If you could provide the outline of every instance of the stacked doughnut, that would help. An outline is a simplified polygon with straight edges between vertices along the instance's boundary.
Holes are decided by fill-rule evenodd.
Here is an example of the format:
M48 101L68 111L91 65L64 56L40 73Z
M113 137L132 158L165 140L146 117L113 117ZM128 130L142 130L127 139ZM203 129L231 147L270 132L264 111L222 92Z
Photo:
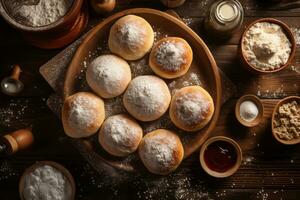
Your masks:
M193 51L187 41L178 37L165 37L154 44L154 33L150 24L140 16L128 15L117 20L111 27L108 39L108 45L111 53L101 55L90 62L86 71L86 79L89 86L94 93L88 92L79 92L66 98L62 110L62 118L64 129L67 135L74 138L82 138L89 137L98 132L98 140L101 146L105 151L113 156L124 157L138 150L138 155L147 169L152 173L164 175L174 171L180 164L184 156L184 149L181 141L175 132L164 129L158 129L144 135L141 122L147 122L159 119L169 110L169 116L171 120L178 128L188 132L195 132L206 126L212 118L214 111L214 103L209 93L203 88L199 86L182 87L172 96L164 79L173 79L183 76L188 72L193 60ZM137 60L142 58L149 53L149 65L155 75L146 75L138 76L132 79L131 69L128 61ZM127 112L105 118L105 100L123 95L123 104Z

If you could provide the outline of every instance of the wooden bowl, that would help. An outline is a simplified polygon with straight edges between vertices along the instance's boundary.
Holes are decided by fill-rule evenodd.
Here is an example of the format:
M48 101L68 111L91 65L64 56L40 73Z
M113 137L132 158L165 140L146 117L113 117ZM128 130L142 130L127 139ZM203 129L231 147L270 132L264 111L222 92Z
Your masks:
M74 179L70 172L63 166L61 164L51 161L40 161L36 163L27 168L22 175L19 182L19 191L20 197L22 200L26 200L23 195L24 186L25 182L25 176L30 173L34 171L37 168L46 165L52 166L53 167L62 173L66 178L69 181L71 189L71 200L75 200L75 196L76 188Z
M178 19L166 13L157 10L142 8L135 8L117 13L109 17L91 30L77 50L68 68L64 84L64 98L83 90L81 83L82 83L82 79L85 79L84 72L84 66L96 57L90 56L91 52L98 52L97 55L99 55L99 51L97 51L99 44L105 44L107 41L110 28L115 21L121 17L130 14L132 14L140 16L147 20L153 27L155 32L159 30L162 37L166 34L184 38L189 43L193 50L194 55L194 59L189 71L189 73L194 70L201 78L202 85L210 94L214 100L215 110L213 117L209 124L200 131L192 134L184 134L180 135L183 142L185 153L184 157L186 158L199 148L209 135L215 126L219 115L221 104L221 84L218 69L215 61L210 51L201 38L191 29ZM110 156L100 155L99 150L96 155L98 160L104 159L109 164L117 168L130 169L129 171L139 170L132 163L128 164L124 163L122 159L118 160ZM175 126L162 128L169 128L177 133L181 130L177 130ZM90 139L95 145L99 146L97 139ZM147 126L147 123L139 122L143 126ZM81 143L83 141L78 138L77 143ZM174 80L166 80L167 84ZM84 145L79 144L80 148L84 148ZM86 156L88 160L91 156ZM85 88L86 90L90 90L89 88ZM95 152L90 151L90 154Z
M296 42L292 32L288 25L283 22L273 18L261 18L263 19L259 19L253 22L247 27L242 36L241 39L239 47L239 56L241 60L242 66L249 71L255 74L267 74L280 71L281 70L290 65L295 56L296 46ZM255 67L251 65L252 64L248 62L244 54L244 50L243 52L244 46L243 41L245 36L248 31L254 24L258 23L260 22L267 22L276 24L280 26L281 26L287 37L291 43L291 53L289 58L287 62L279 68L272 70L262 70Z
M217 178L224 178L233 175L239 168L241 164L242 160L242 151L240 147L237 142L236 143L233 139L223 136L216 136L209 139L203 144L201 148L200 153L199 160L200 158L200 163L205 172L210 175ZM206 164L206 163L204 159L204 153L206 149L211 143L212 143L217 141L224 141L230 143L235 148L237 155L237 160L235 164L232 168L227 171L222 173L211 170Z
M273 111L272 116L271 125L272 129L272 133L275 139L279 142L286 145L290 145L299 144L300 142L300 138L291 140L284 140L280 138L279 137L275 132L274 129L274 125L275 115L281 105L292 101L294 100L300 103L300 97L298 96L289 96L279 101L276 105Z
M240 97L237 102L235 108L235 115L238 121L243 125L247 127L253 127L259 124L261 121L263 117L264 110L263 105L261 101L257 96L253 95L245 95L241 97ZM254 120L250 121L245 121L242 117L241 119L240 112L240 106L242 102L246 101L247 100L254 102L258 108L259 113L258 114L258 115Z
M87 24L88 20L87 3L83 0L74 0L68 12L63 17L51 24L44 26L35 27L27 26L17 22L9 13L5 0L0 0L0 13L5 20L14 28L20 31L26 40L31 44L37 47L47 49L61 48L69 44L79 37L79 36L85 28Z

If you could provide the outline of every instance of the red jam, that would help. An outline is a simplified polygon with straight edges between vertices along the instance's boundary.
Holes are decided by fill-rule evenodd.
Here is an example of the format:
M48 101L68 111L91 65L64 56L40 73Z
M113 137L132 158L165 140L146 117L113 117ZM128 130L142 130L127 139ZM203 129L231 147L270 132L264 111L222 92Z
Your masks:
M208 168L214 171L221 173L228 171L230 169L236 164L237 160L237 152L235 148L231 143L224 141L215 141L208 145L204 152L204 160Z

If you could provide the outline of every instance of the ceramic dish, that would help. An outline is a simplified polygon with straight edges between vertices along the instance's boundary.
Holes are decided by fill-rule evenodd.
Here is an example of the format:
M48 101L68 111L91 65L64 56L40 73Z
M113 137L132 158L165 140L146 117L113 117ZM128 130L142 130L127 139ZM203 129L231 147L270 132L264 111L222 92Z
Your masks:
M20 198L23 200L25 200L23 193L25 181L25 176L30 173L34 171L37 168L46 165L53 167L63 174L67 179L69 181L71 189L71 200L75 200L75 196L76 188L74 179L70 172L63 166L55 162L51 161L40 161L36 163L27 168L24 172L20 179L19 184L19 190Z
M263 117L263 114L264 110L263 105L261 101L257 96L253 95L245 95L238 99L238 100L235 107L235 115L238 121L243 125L247 127L252 127L258 125L261 121ZM250 121L245 121L242 117L241 119L240 112L240 106L242 102L246 101L248 100L254 102L258 109L258 115L254 120Z
M237 142L230 138L222 136L216 136L207 140L202 146L200 151L200 155L199 160L200 158L200 163L205 172L214 177L219 178L224 178L230 176L236 172L239 168L241 164L242 160L242 151L240 147ZM216 141L223 141L227 142L233 146L235 148L236 152L237 158L236 162L233 167L226 171L221 173L222 172L217 172L210 169L207 165L204 158L204 153L208 146L214 142L218 142Z
M33 27L24 25L18 22L9 14L7 6L4 0L0 0L0 13L5 20L14 28L20 31L28 42L33 45L41 48L50 49L63 47L77 39L78 37L86 27L88 21L87 6L84 0L74 0L67 14L55 22L45 26Z
M181 37L188 41L192 48L194 53L194 60L188 73L184 76L175 80L166 80L172 93L186 84L193 84L192 75L196 75L199 79L198 83L208 91L214 100L215 110L213 117L209 124L200 131L192 134L188 134L178 129L171 123L167 113L161 119L151 122L141 123L145 134L155 129L162 128L166 128L174 131L179 134L183 143L185 153L184 157L187 157L200 147L215 126L219 115L221 103L221 89L220 78L217 66L211 53L201 38L182 22L176 18L169 15L163 12L151 9L139 8L122 11L108 18L98 25L89 33L76 52L68 68L64 84L64 96L65 98L79 91L91 91L85 84L85 67L91 60L102 53L108 52L107 45L108 34L111 26L116 20L125 15L132 14L140 16L146 19L152 26L156 34L156 41L166 36L174 36ZM127 158L122 159L113 157L107 154L101 149L95 135L83 143L82 139L73 140L76 145L90 161L95 163L98 160L102 160L115 167L130 171L140 170L139 161L137 154L131 155ZM106 117L127 111L123 109L118 109L122 103L122 96L109 100L105 100ZM148 66L148 54L144 58L138 61L129 62L130 66L143 64L139 67L132 69L133 77L144 74L151 74L153 73ZM93 146L92 150L85 150L90 148L90 146Z
M279 101L276 105L273 111L271 123L272 130L272 134L277 141L283 144L288 145L292 145L300 143L300 138L291 140L284 140L280 138L279 137L275 132L274 129L274 122L276 113L281 105L292 101L294 100L298 102L299 105L300 103L300 97L298 96L289 96Z
M276 72L281 70L290 65L295 55L296 47L296 43L292 32L288 25L287 25L281 21L271 18L262 18L251 23L246 29L243 34L241 38L239 50L240 58L243 66L249 71L256 74L266 74ZM291 48L291 53L289 58L287 62L279 68L278 68L274 70L262 70L255 67L250 64L245 57L243 49L244 49L243 44L243 42L245 35L248 31L254 24L258 23L260 22L267 22L276 24L282 27L283 30L291 43L292 47Z

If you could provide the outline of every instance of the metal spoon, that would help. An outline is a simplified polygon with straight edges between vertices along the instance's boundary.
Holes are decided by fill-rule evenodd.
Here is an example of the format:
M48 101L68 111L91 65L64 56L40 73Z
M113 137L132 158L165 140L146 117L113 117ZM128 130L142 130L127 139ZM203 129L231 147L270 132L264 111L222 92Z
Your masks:
M24 87L23 83L19 80L20 72L21 74L21 69L19 65L15 65L12 72L11 76L4 78L1 82L1 90L4 94L12 96L14 96L18 94L22 91Z

